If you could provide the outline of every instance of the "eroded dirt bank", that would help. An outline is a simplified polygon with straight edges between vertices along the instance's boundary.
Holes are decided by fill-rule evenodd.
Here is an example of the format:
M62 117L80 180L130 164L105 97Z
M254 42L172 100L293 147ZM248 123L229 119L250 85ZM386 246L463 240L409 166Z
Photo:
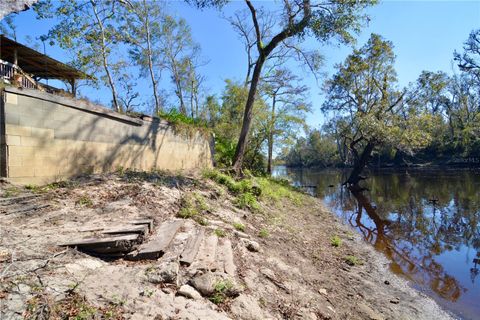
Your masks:
M84 177L65 183L27 189L2 184L0 207L0 319L104 319L400 319L451 319L431 299L412 289L401 279L389 272L387 261L359 238L352 230L327 211L319 200L294 191L287 186L264 179L253 179L251 185L235 184L219 175L203 176L199 174L180 176L163 173L123 173ZM90 254L73 248L58 246L85 238L104 238L106 230L122 228L134 221L153 219L153 227L140 235L130 250L139 257L140 247L148 242L154 247L165 238L172 225L176 226L159 259L128 259L122 254Z

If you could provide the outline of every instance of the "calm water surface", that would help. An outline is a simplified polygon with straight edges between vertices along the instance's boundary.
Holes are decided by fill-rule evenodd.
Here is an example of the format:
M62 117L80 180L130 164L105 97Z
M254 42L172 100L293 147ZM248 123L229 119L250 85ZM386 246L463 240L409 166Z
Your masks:
M352 226L370 243L378 250L384 253L391 262L390 267L392 271L410 280L413 285L431 296L447 309L464 319L480 319L480 279L479 275L480 263L480 171L433 171L429 170L389 171L369 173L369 179L362 184L370 190L355 196L340 185L346 178L346 173L338 170L323 170L289 169L278 166L273 174L280 177L288 177L295 185L310 186L309 191L322 198L335 213Z

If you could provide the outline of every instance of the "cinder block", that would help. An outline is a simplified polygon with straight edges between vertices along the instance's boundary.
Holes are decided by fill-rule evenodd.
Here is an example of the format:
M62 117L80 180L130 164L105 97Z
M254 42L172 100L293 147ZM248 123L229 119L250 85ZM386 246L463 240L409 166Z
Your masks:
M18 101L17 95L16 94L8 93L6 95L6 103L13 104L13 105L17 105Z
M43 117L36 117L22 114L22 115L19 116L19 123L17 123L21 126L39 127L43 127L44 126L44 122Z
M6 134L9 135L29 136L31 135L31 127L27 127L19 126L11 124L6 124L5 128L6 130Z
M34 176L38 177L53 176L58 175L60 170L55 166L48 165L44 165L44 166L34 168Z
M12 155L8 157L8 165L11 166L22 166L23 164L23 157L19 155Z
M51 139L46 138L28 137L21 137L21 145L24 146L40 146L47 145Z
M31 130L31 136L34 137L46 139L53 139L54 137L54 131L53 129L39 128L32 127Z
M16 135L6 135L6 144L9 146L17 146L21 145L21 137Z
M17 156L21 156L25 158L26 159L30 157L34 157L36 152L36 148L32 147L18 146L9 146L8 149L8 157Z
M10 166L9 164L8 171L8 176L13 178L18 177L33 177L34 175L34 168L29 166Z
M8 124L19 125L20 121L20 115L18 114L6 111L5 114L5 123Z

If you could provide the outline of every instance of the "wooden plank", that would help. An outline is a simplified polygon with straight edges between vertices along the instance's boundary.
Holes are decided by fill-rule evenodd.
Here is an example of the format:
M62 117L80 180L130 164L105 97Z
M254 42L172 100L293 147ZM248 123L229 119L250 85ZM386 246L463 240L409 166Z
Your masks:
M147 225L142 224L140 225L122 226L114 228L108 229L101 232L104 234L128 234L132 233L137 234L144 234L142 235L148 234L149 226Z
M14 202L16 203L23 200L28 200L42 196L43 195L35 194L30 194L28 195L24 195L15 197L1 198L0 199L0 203L9 202Z
M201 229L198 229L196 233L191 235L186 245L184 250L180 256L180 263L185 265L190 266L197 254L204 237L205 231L202 227Z
M222 262L221 263L221 271L223 271L228 274L232 276L235 276L236 271L236 267L234 263L233 252L231 242L229 239L225 239L220 247L217 251L220 257L216 259Z
M147 225L149 229L149 232L152 232L153 230L153 219L137 219L129 222L130 224L137 225Z
M4 214L8 215L18 213L25 213L30 211L34 211L46 208L51 206L48 204L42 204L44 205L39 205L23 206L19 209L10 211L8 211Z
M149 241L145 242L135 251L128 254L126 258L132 260L142 260L147 259L152 260L157 259L163 255L173 239L179 228L184 224L184 220L173 220L164 223L160 226L152 237Z
M129 235L115 236L117 237L93 238L88 238L71 241L67 243L58 244L62 246L76 247L80 250L91 252L100 253L125 253L131 251L136 244L139 239L139 234L127 234Z
M191 268L202 270L209 270L214 271L217 269L216 258L216 254L218 239L217 235L211 235L204 239L204 240L200 246L199 250L194 262L191 264Z

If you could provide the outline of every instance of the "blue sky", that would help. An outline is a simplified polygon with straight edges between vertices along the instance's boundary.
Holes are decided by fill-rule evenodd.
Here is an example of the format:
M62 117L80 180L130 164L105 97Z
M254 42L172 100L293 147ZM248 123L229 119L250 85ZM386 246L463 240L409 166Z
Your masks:
M384 1L368 10L371 20L359 36L357 44L362 46L369 37L370 33L378 33L394 43L397 58L396 67L400 85L404 86L415 80L422 70L453 72L452 65L453 50L461 51L463 43L473 29L480 29L480 1ZM209 94L221 95L225 79L243 80L246 70L246 59L241 42L228 23L217 10L200 11L186 5L182 0L169 3L170 10L185 18L192 28L194 38L202 47L202 57L209 63L201 68L206 78L206 85ZM30 10L19 14L15 17L18 28L18 40L28 45L34 45L25 41L25 36L30 35L33 39L47 32L50 26L48 22L36 20L34 13ZM323 70L330 77L335 71L335 64L344 60L351 51L351 47L341 46L335 44L321 45L313 39L307 39L307 46L319 48L325 59ZM310 87L310 97L314 112L308 116L308 123L313 126L317 126L325 120L319 109L323 100L320 89L313 77L299 68L294 70L305 79L305 83ZM85 89L81 92L93 99L108 103L110 96L105 90ZM47 54L62 61L68 60L68 56L58 48L47 46ZM228 5L223 14L225 16L231 15L234 11L245 7L244 1L234 1ZM256 5L272 5L267 1L259 1Z

